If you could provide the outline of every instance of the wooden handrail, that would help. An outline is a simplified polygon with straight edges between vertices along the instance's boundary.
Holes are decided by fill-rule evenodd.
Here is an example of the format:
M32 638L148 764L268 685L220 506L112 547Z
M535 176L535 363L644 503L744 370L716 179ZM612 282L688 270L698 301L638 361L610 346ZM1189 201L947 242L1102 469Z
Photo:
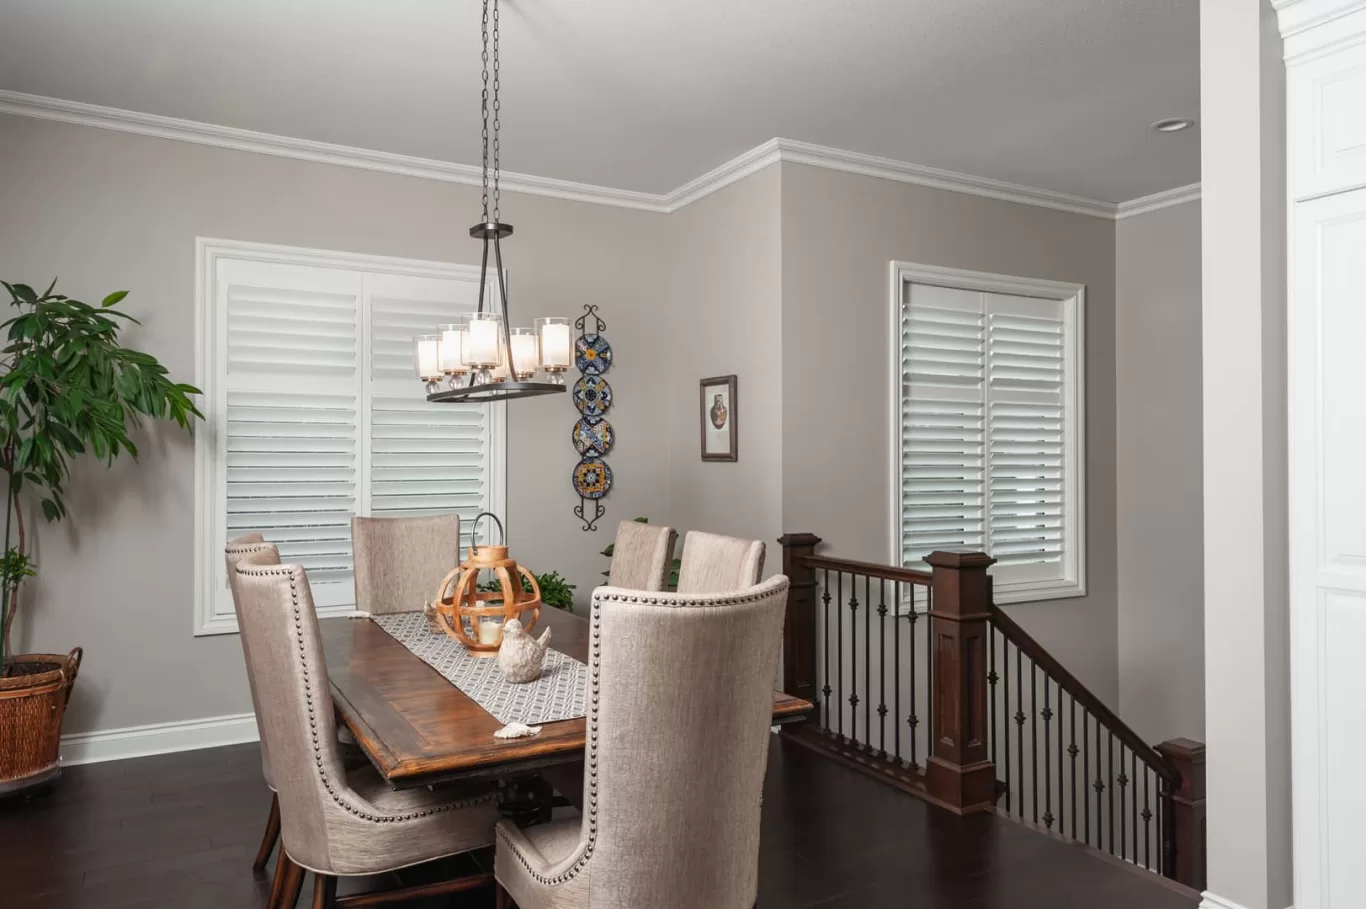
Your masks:
M862 575L878 579L908 583L928 587L932 582L932 574L928 572L819 555L800 556L801 563L806 567Z
M1110 732L1156 773L1174 787L1181 784L1181 776L1173 766L1135 732L1004 611L992 603L990 607L991 621L1004 637L1037 665L1077 702L1085 708Z

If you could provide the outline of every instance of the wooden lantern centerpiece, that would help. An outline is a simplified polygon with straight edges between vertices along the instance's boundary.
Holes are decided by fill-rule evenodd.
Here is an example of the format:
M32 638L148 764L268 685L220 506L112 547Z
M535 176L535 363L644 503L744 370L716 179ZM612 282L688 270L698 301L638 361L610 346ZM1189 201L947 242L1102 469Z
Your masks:
M541 605L541 593L535 576L509 556L507 545L475 545L470 546L469 557L443 580L434 600L437 621L446 633L462 643L474 656L496 656L501 645L504 625L508 619L518 618L528 632L534 627L539 617ZM499 586L498 590L482 591L478 589L480 573L490 571ZM531 588L529 592L524 589L523 578ZM530 619L522 617L530 611ZM498 621L483 622L485 618Z

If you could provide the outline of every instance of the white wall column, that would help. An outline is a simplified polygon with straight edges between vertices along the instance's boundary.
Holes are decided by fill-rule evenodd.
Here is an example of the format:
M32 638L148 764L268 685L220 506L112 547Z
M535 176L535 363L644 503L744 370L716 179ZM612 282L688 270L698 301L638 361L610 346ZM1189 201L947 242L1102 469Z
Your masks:
M1208 891L1204 905L1216 909L1284 909L1291 904L1291 870L1287 599L1285 307L1284 70L1274 13L1266 0L1201 0L1203 424L1206 731L1208 787Z

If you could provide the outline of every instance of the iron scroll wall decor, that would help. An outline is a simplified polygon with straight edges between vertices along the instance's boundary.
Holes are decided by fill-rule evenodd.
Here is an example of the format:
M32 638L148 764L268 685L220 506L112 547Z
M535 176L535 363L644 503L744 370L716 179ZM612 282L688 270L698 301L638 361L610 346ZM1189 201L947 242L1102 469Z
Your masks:
M605 416L613 404L613 391L603 375L613 366L613 351L603 334L607 326L598 314L596 304L585 304L585 313L574 322L580 333L575 345L575 364L581 375L572 390L572 398L581 415L574 425L571 436L580 459L573 469L572 484L581 501L574 509L575 516L583 522L583 531L595 531L606 510L601 500L610 492L613 480L612 471L604 459L614 446L615 432Z

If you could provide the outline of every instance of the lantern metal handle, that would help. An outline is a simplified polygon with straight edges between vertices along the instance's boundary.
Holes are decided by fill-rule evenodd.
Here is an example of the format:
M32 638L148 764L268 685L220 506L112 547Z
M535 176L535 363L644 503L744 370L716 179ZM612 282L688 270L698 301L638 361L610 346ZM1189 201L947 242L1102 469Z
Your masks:
M500 541L498 545L506 545L506 535L504 527L499 518L495 514L485 511L478 514L473 522L471 530L471 552L477 552L479 547L477 543L479 523L483 518L487 517L492 519L497 527L500 537Z

